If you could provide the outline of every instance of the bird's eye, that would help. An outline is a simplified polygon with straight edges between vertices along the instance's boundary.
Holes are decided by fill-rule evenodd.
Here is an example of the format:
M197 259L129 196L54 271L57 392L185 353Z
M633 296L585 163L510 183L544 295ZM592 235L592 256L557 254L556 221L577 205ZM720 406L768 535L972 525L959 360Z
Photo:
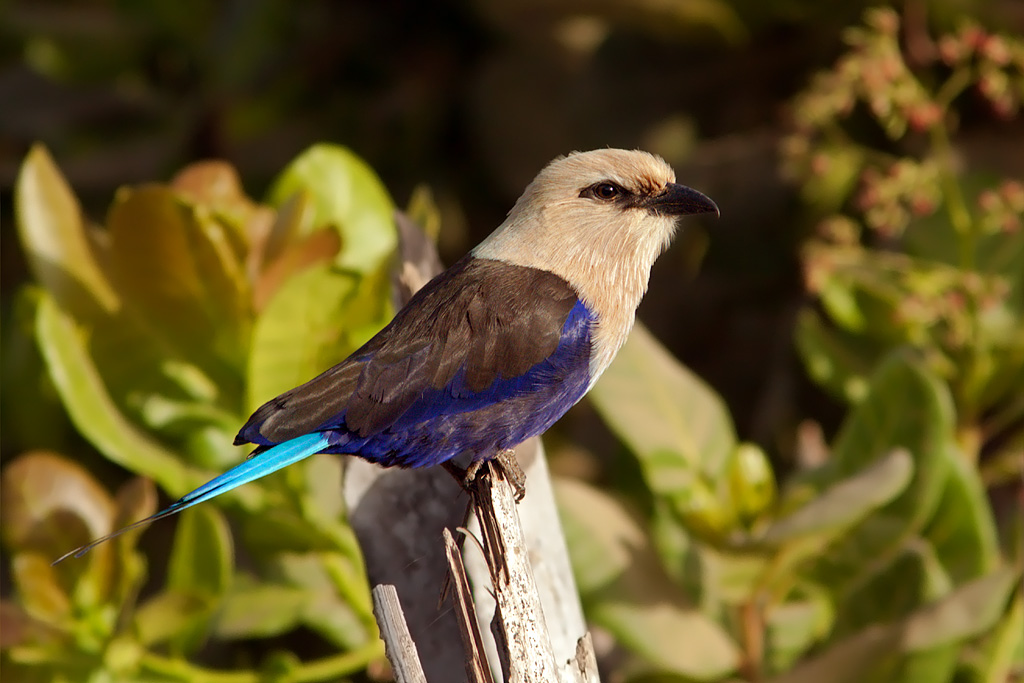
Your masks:
M590 189L591 196L603 200L608 201L616 198L622 191L618 186L612 183L606 182L594 185Z

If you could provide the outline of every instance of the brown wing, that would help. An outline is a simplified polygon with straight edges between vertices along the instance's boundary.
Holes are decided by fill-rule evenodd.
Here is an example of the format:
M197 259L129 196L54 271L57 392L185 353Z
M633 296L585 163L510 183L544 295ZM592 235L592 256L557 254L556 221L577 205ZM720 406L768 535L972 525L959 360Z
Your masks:
M556 351L565 322L578 297L565 280L545 271L467 256L423 287L382 331L346 360L304 384L276 397L257 410L236 437L235 443L276 444L310 432L330 428L346 430L364 438L388 428L422 398L426 390L447 388L462 368L466 371L460 391L481 392L499 378L516 378Z

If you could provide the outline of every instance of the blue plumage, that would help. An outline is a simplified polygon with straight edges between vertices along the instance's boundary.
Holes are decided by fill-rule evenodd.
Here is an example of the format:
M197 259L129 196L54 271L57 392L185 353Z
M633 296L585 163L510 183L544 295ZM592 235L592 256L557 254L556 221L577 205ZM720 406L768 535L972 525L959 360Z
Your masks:
M563 325L560 341L554 353L518 377L499 377L483 390L472 390L466 384L466 368L461 368L443 388L427 388L418 400L386 430L368 437L359 437L346 430L343 412L322 426L331 443L323 452L355 455L386 466L417 467L436 465L467 451L485 456L507 449L543 432L583 396L590 380L589 368L593 314L578 300Z

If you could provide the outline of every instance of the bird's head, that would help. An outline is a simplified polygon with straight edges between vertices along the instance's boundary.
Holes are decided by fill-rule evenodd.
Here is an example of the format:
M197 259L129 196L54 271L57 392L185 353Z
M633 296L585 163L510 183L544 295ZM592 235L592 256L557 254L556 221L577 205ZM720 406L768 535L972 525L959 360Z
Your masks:
M602 149L559 157L546 166L526 189L500 227L474 250L474 256L549 270L563 277L588 299L605 296L608 290L629 290L623 305L636 304L646 289L651 265L672 239L680 216L719 212L714 202L700 192L676 183L673 169L659 157L639 150Z

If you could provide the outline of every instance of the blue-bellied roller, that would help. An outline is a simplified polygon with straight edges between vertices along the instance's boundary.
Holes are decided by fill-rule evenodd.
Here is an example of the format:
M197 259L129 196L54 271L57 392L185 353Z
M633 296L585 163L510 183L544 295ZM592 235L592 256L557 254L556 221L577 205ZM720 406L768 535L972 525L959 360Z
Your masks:
M672 240L680 216L719 212L716 203L698 191L676 183L673 169L659 157L642 151L603 149L556 158L529 184L502 224L472 251L417 292L386 327L344 361L261 406L239 431L234 443L256 445L249 459L186 495L158 513L63 556L78 555L123 531L179 512L318 453L354 455L381 465L414 468L448 463L457 456L468 453L474 465L508 453L518 444L545 431L587 393L611 362L633 326L636 309L647 288L651 266Z

